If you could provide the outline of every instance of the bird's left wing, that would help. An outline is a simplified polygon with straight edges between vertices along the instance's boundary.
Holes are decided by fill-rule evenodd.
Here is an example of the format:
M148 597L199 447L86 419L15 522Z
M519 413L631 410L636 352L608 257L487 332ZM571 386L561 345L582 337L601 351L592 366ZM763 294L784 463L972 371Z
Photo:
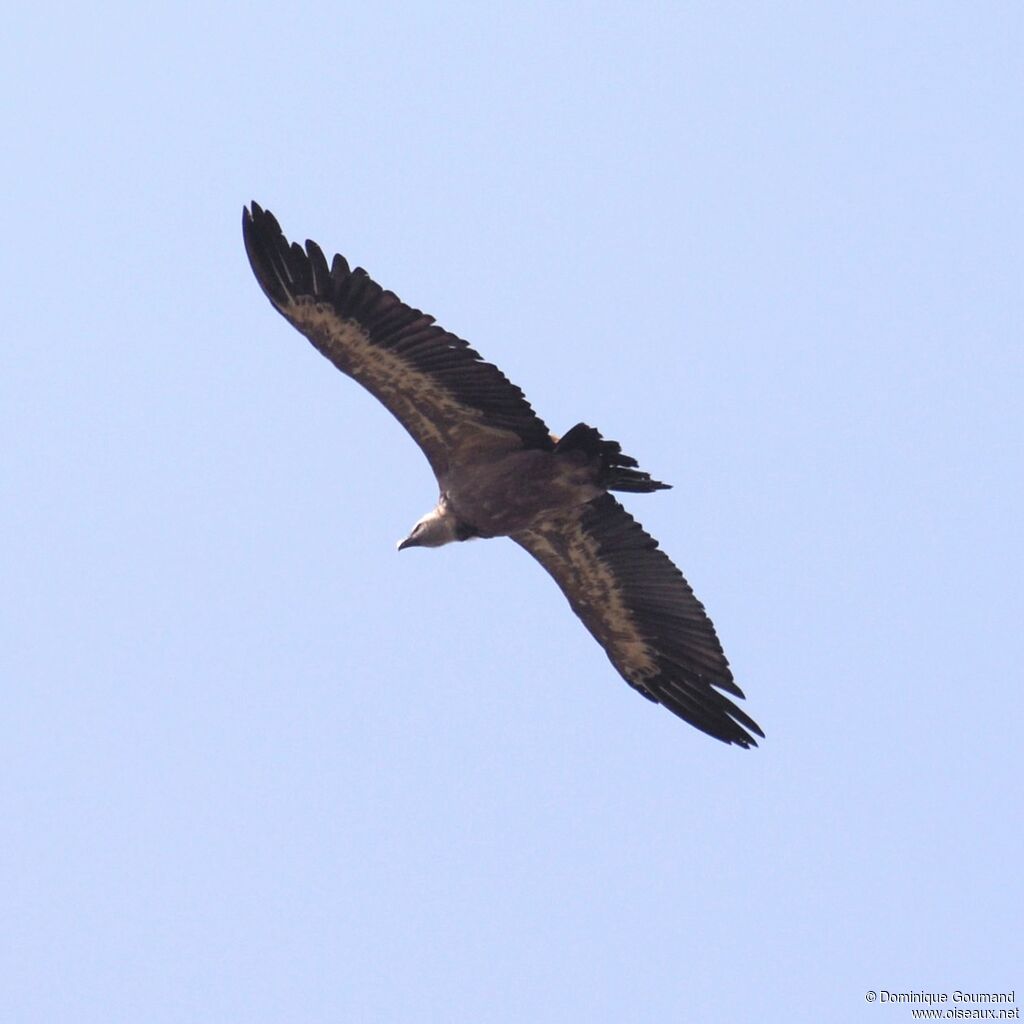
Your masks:
M275 217L255 203L243 212L243 233L248 257L259 284L277 310L343 372L357 380L387 407L422 448L439 479L452 463L470 463L482 457L521 448L551 449L554 443L544 422L535 414L520 389L511 383L497 367L484 361L467 343L434 323L434 318L404 304L394 293L383 289L361 268L351 270L344 258L336 254L330 267L317 243L307 241L305 249L285 238Z
M744 747L757 746L751 733L764 737L759 725L720 691L742 699L744 695L734 681L711 620L676 566L643 529L611 495L605 494L586 504L570 509L511 537L542 564L564 592L572 608L604 649L621 676L644 696L663 705L699 729L720 740Z

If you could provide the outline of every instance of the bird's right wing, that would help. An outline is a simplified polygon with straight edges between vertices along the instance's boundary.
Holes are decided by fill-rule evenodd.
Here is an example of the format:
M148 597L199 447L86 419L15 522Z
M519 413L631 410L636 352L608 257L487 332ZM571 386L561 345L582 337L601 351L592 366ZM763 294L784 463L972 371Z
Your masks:
M742 699L744 695L734 680L711 621L677 567L615 499L606 493L586 504L558 514L531 529L511 537L534 556L558 583L573 609L600 644L621 676L644 696L662 704L689 723L717 739L743 747L756 746L752 733L763 738L761 728L720 690Z
M439 479L452 464L464 464L522 448L552 449L554 444L547 427L531 408L521 390L459 338L434 323L434 318L404 304L394 293L383 289L361 268L351 270L344 258L336 254L330 267L318 245L308 240L305 249L285 238L275 217L255 203L243 213L243 234L248 257L259 284L277 310L343 372L357 380L387 407L420 446Z

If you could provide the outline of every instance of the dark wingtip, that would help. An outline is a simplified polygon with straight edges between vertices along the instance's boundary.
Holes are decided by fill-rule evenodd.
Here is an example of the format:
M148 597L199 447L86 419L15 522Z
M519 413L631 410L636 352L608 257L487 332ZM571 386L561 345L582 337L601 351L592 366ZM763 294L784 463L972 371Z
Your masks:
M759 744L752 733L761 739L765 739L765 734L756 722L729 701L730 707L717 721L697 721L693 717L680 715L699 730L729 746L735 745L743 749L757 748Z
M253 199L248 205L243 205L243 226L253 224L254 221L264 216L265 212L261 206Z
M262 207L253 200L248 207L243 207L243 224L249 224L252 229L267 237L279 236L284 237L279 222L272 212Z
M720 698L719 705L710 715L686 713L670 701L663 701L672 711L701 731L727 745L735 745L743 749L757 748L759 745L754 736L764 739L765 734L759 725L741 709L725 698Z
M758 743L750 733L754 734L761 739L765 739L765 734L756 721L752 719L749 715L729 700L727 711L730 717L730 724L735 726L737 735L731 741L746 749L750 747L758 747ZM742 691L739 691L742 698Z
M280 310L291 303L297 279L301 279L306 255L297 247L300 259L296 260L275 216L253 201L248 208L244 208L242 225L245 248L252 269L260 286L272 304Z

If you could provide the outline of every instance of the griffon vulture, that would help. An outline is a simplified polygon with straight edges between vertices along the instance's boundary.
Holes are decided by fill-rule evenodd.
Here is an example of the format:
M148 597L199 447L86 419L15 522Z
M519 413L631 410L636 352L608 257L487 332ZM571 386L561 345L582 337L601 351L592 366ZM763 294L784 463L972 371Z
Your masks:
M438 506L417 522L399 548L438 546L471 538L508 536L542 564L623 678L640 693L716 739L746 748L764 735L758 725L726 695L742 699L711 622L677 567L609 492L650 492L669 486L652 479L619 446L582 422L557 439L533 410L520 389L462 340L434 323L434 318L408 306L338 254L329 265L316 243L288 244L274 216L254 203L243 212L244 242L254 274L272 305L332 363L371 392L397 418L423 451L439 483Z

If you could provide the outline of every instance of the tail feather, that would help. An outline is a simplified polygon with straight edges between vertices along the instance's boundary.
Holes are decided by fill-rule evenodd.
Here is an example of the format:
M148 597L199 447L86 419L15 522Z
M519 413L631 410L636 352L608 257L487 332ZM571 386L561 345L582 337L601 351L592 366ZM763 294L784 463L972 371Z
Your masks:
M649 474L636 468L638 464L635 459L623 453L618 442L604 439L596 429L580 422L556 442L555 451L580 451L593 458L599 458L601 462L600 484L609 490L624 492L647 493L662 489L667 489L671 486L651 478Z

